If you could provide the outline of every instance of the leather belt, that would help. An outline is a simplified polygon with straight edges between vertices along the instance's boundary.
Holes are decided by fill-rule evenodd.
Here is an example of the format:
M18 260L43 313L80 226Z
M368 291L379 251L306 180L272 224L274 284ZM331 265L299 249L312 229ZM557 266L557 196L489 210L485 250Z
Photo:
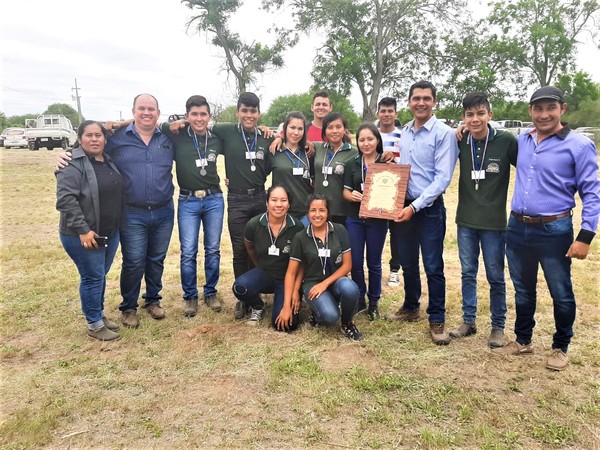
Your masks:
M529 224L540 224L552 222L560 218L572 216L572 211L569 211L555 215L551 216L531 216L519 214L511 210L511 215L515 217L518 220L524 223Z
M192 190L180 189L180 195L185 196L192 196L198 198L203 198L209 195L211 195L222 192L220 188L212 188L214 189L196 190Z
M265 192L264 185L262 186L257 187L250 189L246 189L228 188L228 192L232 194L245 195L254 195L259 194Z
M139 209L148 210L150 211L158 209L163 207L169 204L172 200L173 199L170 199L158 205L140 205L127 203L126 206L129 207Z

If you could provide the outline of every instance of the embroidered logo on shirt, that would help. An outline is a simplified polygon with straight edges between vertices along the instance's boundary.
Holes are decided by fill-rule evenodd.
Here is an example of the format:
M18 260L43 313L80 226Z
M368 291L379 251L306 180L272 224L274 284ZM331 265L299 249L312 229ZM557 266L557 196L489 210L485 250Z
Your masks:
M340 164L337 164L335 167L334 172L335 174L340 175L344 174L344 169L345 171L344 165Z
M283 248L282 253L287 254L285 253L289 253L290 249L290 245L287 245Z
M264 149L260 148L259 149L256 153L256 159L260 160L264 160Z
M500 169L499 164L497 163L490 162L487 167L486 170L486 172L491 173L499 173Z
M340 253L337 257L335 261L335 264L341 264L342 262L342 253Z
M209 152L207 156L208 161L211 162L215 162L216 160L217 155L214 153Z

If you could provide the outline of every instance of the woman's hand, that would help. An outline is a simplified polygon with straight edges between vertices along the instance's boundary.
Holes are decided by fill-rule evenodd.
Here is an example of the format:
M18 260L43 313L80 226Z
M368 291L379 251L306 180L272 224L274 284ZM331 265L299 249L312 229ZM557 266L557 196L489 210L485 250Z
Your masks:
M96 233L92 230L91 230L87 233L79 236L80 238L81 245L86 249L97 249L98 247L96 240L95 241Z
M275 324L278 330L284 331L290 328L292 324L292 309L288 306L284 306L275 320Z
M294 290L291 301L291 307L294 314L298 314L301 306L301 299L300 294L298 290Z
M308 294L308 299L312 301L313 300L318 297L322 295L322 293L326 291L328 287L328 284L324 281L322 281L311 288Z
M276 137L270 145L269 147L269 151L274 155L276 151L280 150L280 149L282 145L283 141L280 137Z
M353 190L351 193L351 197L353 202L361 202L363 198L363 194L360 192L356 190Z

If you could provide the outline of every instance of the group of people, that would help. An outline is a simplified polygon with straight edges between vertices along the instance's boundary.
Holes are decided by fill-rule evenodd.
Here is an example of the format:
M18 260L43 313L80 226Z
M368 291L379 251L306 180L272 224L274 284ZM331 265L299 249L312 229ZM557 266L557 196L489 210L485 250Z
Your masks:
M354 315L364 310L372 321L380 317L378 304L382 289L382 253L389 228L391 252L389 285L399 285L401 268L404 287L404 303L388 320L420 321L421 278L419 261L422 257L428 288L429 329L432 341L439 345L476 333L477 277L480 248L490 286L491 332L487 343L498 354L531 354L538 264L544 270L554 304L556 330L547 368L564 369L576 311L570 275L570 258L585 258L600 217L600 186L595 145L559 121L566 110L563 93L555 87L540 87L531 98L529 110L535 127L516 138L491 126L492 110L485 92L467 93L462 106L465 128L456 132L433 115L437 92L432 83L420 80L409 88L408 105L414 117L402 130L396 126L396 99L386 96L378 105L379 124L364 123L358 128L353 146L345 117L335 112L326 92L316 92L311 107L314 117L310 125L299 111L288 113L278 138L259 125L260 103L255 93L241 93L237 105L238 124L211 123L210 107L205 97L194 95L186 103L186 122L157 124L160 113L157 100L147 93L133 99L133 121L108 124L108 133L100 122L84 121L78 129L79 147L59 157L57 208L61 213L60 232L62 244L80 272L80 295L90 337L104 341L118 339L118 326L103 314L105 282L120 239L123 258L121 273L121 323L129 328L139 326L137 313L142 277L145 281L144 307L155 320L166 317L161 302L162 272L174 222L172 164L175 160L179 191L177 212L181 252L181 278L185 316L195 316L198 310L197 259L200 229L203 229L205 283L202 300L215 312L223 309L217 293L220 265L220 242L224 213L224 199L216 164L218 155L225 156L228 226L233 253L235 317L257 325L267 308L261 294L273 293L271 324L276 330L295 330L301 306L309 306L311 325L334 326L339 320L343 334L354 341L364 337L354 322ZM373 164L410 164L410 174L405 204L394 221L361 217L359 210L367 171ZM460 163L457 233L462 275L463 323L452 331L447 330L443 251L447 217L443 195L451 181L457 159ZM516 294L515 341L504 346L506 303L504 272L505 251ZM582 229L574 241L571 216L576 192L583 202ZM518 169L507 232L506 204L511 164ZM272 174L272 187L264 190L268 174Z

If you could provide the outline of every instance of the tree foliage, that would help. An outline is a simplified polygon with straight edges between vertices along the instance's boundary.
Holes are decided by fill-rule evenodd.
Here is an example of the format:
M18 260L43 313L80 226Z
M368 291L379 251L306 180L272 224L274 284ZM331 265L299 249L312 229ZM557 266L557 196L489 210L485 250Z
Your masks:
M565 94L566 102L570 111L577 111L582 103L588 101L594 101L600 99L600 84L593 82L588 74L581 71L579 71L573 74L568 74L560 75L556 84Z
M276 38L274 44L270 46L255 41L248 43L242 41L239 34L231 31L228 24L231 15L235 13L242 4L242 0L180 0L183 4L196 13L187 23L187 27L196 26L199 32L203 32L212 37L212 44L222 49L224 54L224 70L235 77L238 94L247 91L251 85L255 84L257 74L261 74L268 70L283 67L283 51L290 42L286 35L281 35Z
M78 113L74 108L67 104L61 103L56 103L48 106L47 110L42 114L62 114L70 120L72 124L75 129L79 124L79 117Z

